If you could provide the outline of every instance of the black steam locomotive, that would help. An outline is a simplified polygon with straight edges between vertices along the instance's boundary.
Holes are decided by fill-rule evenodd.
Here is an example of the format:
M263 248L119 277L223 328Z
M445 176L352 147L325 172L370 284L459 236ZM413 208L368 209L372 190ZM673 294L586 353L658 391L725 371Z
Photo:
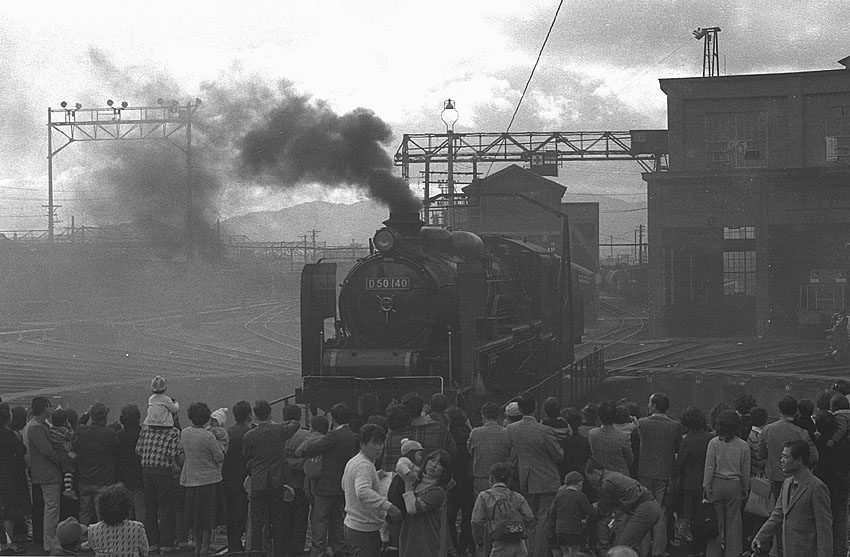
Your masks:
M583 316L578 274L563 264L561 257L538 246L505 237L483 236L424 225L416 213L393 213L372 239L372 254L357 263L344 279L339 293L337 318L335 263L308 264L302 272L301 305L302 387L295 400L325 409L342 400L363 410L364 400L383 403L413 390L425 396L442 391L462 406L473 408L485 400L503 400L563 368L573 360L573 347L583 333Z

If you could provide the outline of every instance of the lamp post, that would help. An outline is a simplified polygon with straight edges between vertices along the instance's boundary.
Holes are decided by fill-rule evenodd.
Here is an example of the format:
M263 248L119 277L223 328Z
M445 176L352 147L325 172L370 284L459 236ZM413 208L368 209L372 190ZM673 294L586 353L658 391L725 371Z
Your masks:
M458 112L452 99L447 99L444 103L443 109L441 113L441 119L444 123L446 127L448 151L447 185L448 203L448 208L446 221L446 225L449 230L453 229L454 191L453 159L454 157L454 135L453 128L458 119Z

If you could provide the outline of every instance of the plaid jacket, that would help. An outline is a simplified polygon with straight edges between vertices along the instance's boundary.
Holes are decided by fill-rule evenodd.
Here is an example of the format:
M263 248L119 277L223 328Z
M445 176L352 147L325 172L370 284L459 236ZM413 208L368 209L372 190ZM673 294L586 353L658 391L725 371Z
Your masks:
M394 472L398 460L401 456L401 440L405 438L418 441L423 446L425 458L434 450L441 449L446 450L454 460L457 450L456 442L445 425L438 421L429 421L418 425L412 425L402 430L389 432L386 438L382 465L382 469L387 472Z
M166 468L170 470L178 451L180 436L180 431L176 428L155 427L143 426L136 447L136 452L141 458L142 468Z

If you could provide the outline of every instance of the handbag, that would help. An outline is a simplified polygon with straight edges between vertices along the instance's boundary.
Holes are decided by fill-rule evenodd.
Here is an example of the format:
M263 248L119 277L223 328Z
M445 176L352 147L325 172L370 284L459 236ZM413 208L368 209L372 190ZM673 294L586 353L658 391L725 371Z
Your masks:
M774 508L775 504L775 498L771 496L770 481L762 477L753 477L750 481L750 491L744 511L753 515L763 517L769 517Z

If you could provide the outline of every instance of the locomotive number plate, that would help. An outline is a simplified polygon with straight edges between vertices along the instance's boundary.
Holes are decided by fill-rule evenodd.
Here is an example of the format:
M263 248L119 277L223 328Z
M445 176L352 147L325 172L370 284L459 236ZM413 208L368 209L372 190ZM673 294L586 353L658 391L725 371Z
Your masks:
M387 290L406 290L410 289L410 277L384 277L382 278L366 278L366 290L373 290L382 291Z

